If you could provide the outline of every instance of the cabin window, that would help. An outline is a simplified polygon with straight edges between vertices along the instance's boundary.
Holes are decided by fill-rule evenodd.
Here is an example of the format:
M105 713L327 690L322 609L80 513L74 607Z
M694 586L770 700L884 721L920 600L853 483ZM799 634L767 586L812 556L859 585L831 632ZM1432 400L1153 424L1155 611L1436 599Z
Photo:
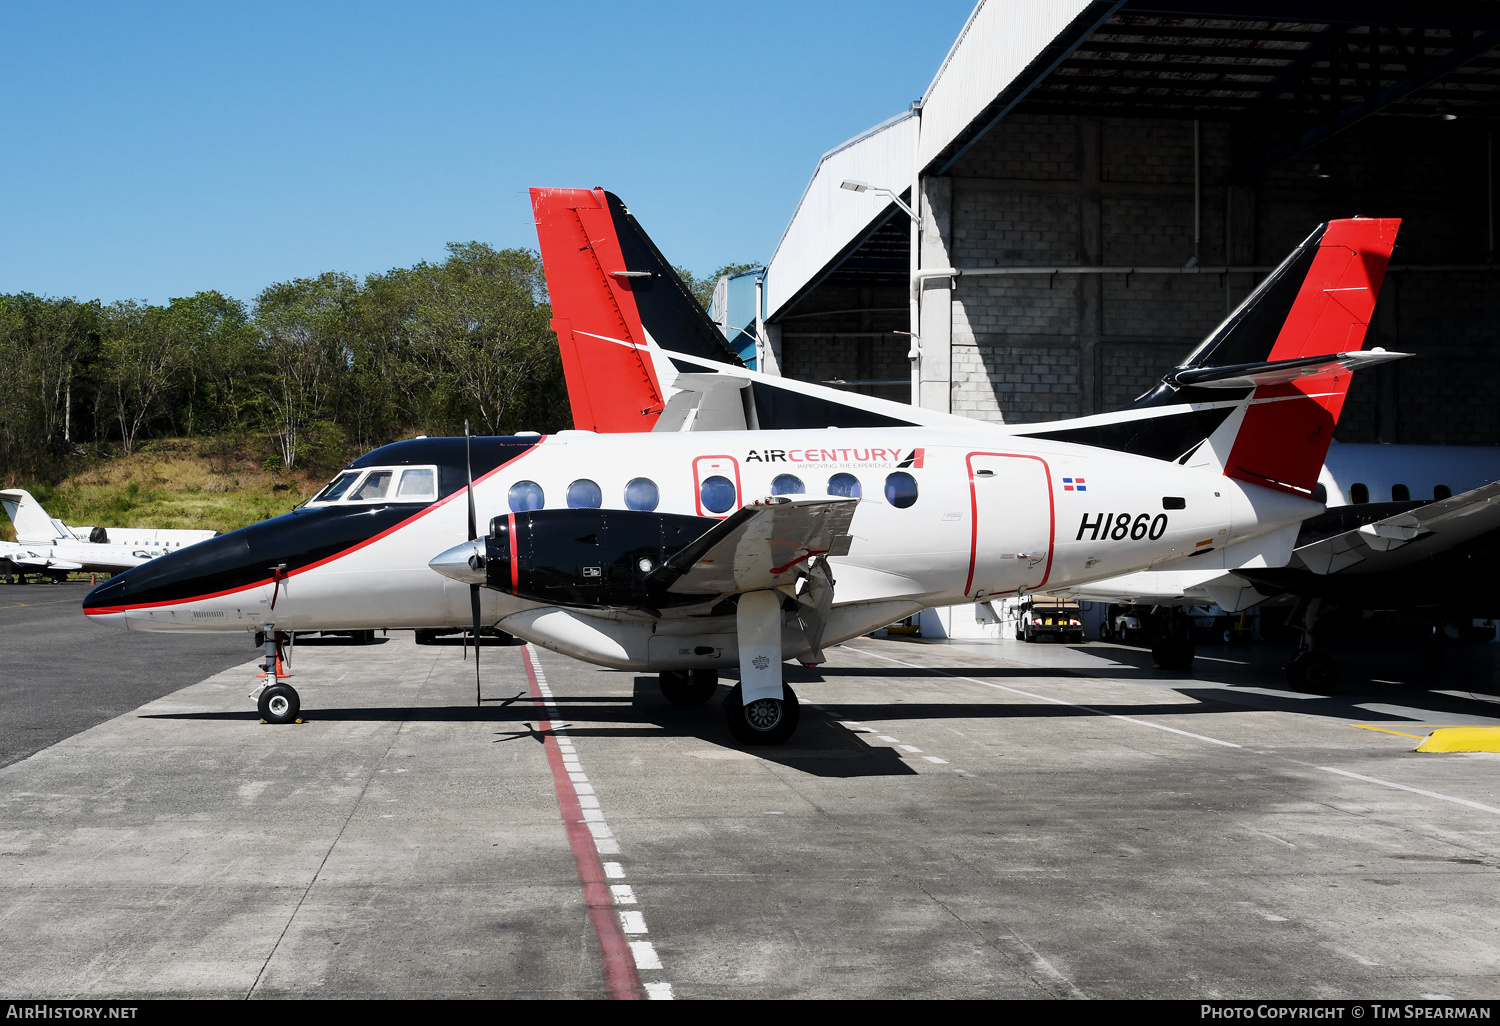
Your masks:
M774 478L771 484L771 495L782 495L805 494L804 484L798 477L788 474L783 474Z
M1351 504L1364 504L1369 502L1369 491L1367 485L1360 483L1353 483L1350 488L1349 497Z
M724 513L734 506L735 498L735 485L728 479L719 475L713 475L703 480L700 486L700 499L704 508L715 513Z
M1452 497L1452 489L1448 486L1439 484L1434 487L1434 500L1442 500Z
M1398 483L1393 485L1391 489L1391 500L1397 502L1403 502L1410 501L1410 491L1407 485Z
M512 485L508 492L508 501L510 509L516 513L542 509L545 503L544 492L540 485L533 481L523 480Z
M647 478L634 478L625 486L624 497L625 504L628 509L647 512L654 511L659 503L659 490L655 482Z
M396 493L396 499L405 501L432 500L436 498L436 485L434 471L430 468L412 468L404 471Z
M366 501L377 500L385 498L393 475L393 471L385 470L370 471L362 482L350 496L350 501Z
M330 502L338 500L359 476L358 472L341 473L311 501L318 502Z
M900 471L888 474L885 484L885 497L890 504L898 508L907 508L915 504L918 497L918 489L916 481L910 474Z
M1312 494L1313 501L1326 504L1327 500L1327 488L1322 482L1315 485Z
M600 508L602 504L602 492L598 484L588 479L580 479L572 482L568 487L566 499L569 508Z
M862 497L862 489L858 478L851 474L845 473L836 473L829 478L827 491L830 496L845 497L858 499Z

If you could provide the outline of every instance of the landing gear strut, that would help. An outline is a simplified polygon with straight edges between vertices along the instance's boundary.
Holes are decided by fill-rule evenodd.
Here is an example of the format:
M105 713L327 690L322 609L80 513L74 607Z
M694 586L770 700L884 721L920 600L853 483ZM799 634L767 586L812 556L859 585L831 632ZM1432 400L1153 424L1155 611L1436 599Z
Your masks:
M659 678L660 687L664 697L672 704L683 706L696 706L704 704L716 694L718 686L718 672L713 669L696 669L691 671L661 671Z
M1292 618L1299 621L1297 628L1301 633L1298 649L1284 667L1284 672L1291 689L1298 691L1327 691L1335 687L1339 677L1339 664L1330 656L1314 649L1314 627L1320 616L1329 610L1322 609L1322 599L1315 597L1303 600Z
M266 682L256 697L258 711L261 719L268 724L283 724L297 722L300 711L300 698L295 689L281 680L286 676L283 647L286 635L276 630L273 624L266 624L263 632L265 660L262 666L262 674Z
M1168 670L1186 671L1191 669L1195 655L1195 647L1191 637L1189 621L1178 610L1168 614L1152 647L1152 656L1157 667Z

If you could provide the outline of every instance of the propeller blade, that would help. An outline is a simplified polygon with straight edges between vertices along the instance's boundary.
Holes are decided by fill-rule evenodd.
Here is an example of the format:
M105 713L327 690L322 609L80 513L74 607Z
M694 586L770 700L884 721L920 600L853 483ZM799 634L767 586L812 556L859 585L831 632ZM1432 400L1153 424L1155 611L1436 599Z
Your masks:
M471 448L471 439L469 422L465 419L466 464L467 476L468 521L468 540L472 541L477 538L477 523L473 484ZM477 619L477 598L475 607Z
M475 648L476 696L476 707L482 707L479 659L480 652L481 610L480 585L470 585L470 592Z

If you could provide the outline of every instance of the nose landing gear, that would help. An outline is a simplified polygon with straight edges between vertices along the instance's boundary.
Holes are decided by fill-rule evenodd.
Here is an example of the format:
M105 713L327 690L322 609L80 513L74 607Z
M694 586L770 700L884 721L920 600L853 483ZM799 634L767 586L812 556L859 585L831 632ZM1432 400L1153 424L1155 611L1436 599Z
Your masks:
M287 672L284 650L286 634L276 630L273 624L266 624L263 633L265 658L260 676L265 681L258 693L252 692L261 720L269 724L282 724L300 722L300 697L294 688L283 681L291 675Z

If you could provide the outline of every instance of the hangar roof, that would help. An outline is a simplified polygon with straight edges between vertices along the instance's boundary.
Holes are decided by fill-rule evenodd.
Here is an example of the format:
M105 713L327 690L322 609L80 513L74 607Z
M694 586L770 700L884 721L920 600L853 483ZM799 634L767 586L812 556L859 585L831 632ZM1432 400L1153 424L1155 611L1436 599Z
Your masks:
M1235 126L1236 175L1244 181L1371 115L1425 117L1453 114L1469 118L1500 117L1500 4L1478 0L1377 1L1369 0L1057 0L1023 4L981 0L917 106L824 155L768 267L766 288L767 316L773 320L832 271L863 261L863 273L903 274L907 254L890 251L906 219L879 194L841 191L838 184L849 177L907 193L916 174L942 174L993 125L1013 112L1227 120Z

